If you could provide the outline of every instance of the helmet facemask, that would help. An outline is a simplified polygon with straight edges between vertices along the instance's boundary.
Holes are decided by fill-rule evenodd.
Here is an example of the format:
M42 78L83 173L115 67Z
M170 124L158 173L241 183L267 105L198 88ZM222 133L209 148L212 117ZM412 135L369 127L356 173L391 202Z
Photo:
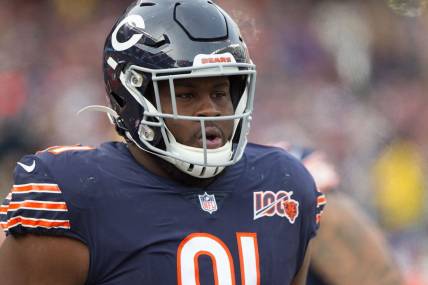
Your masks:
M134 142L137 146L166 160L188 175L200 178L210 178L220 173L225 167L236 163L242 157L247 141L253 107L256 71L254 64L236 63L231 53L217 55L199 55L195 58L193 67L161 69L151 69L133 65L128 67L121 73L120 78L123 85L143 109L143 115L139 123L137 141L130 133L126 134L128 139ZM186 78L219 77L219 76L234 77L242 77L244 86L241 90L242 94L230 94L235 97L234 114L225 116L202 117L198 116L187 116L178 113L177 108L174 81ZM178 120L187 120L199 122L202 136L202 148L194 147L183 144L177 141L173 133L169 130L165 121L169 119ZM221 147L212 149L207 147L206 125L212 122L227 121L233 121L233 130L231 138ZM169 85L172 113L164 113L159 90L159 83L165 80ZM143 83L143 78L151 78L154 93L149 97L147 90L143 95L139 88ZM224 58L227 58L229 62L217 62ZM206 62L208 58L211 62Z

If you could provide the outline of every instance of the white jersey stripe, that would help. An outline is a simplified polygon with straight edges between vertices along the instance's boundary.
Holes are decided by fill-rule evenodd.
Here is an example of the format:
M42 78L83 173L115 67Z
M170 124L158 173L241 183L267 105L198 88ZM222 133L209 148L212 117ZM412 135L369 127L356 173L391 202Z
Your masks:
M13 188L20 188L30 186L41 186L54 187L58 187L58 184L48 183L29 183L27 184L19 184L13 185Z
M23 200L25 201L11 202L10 201L9 205L13 205L25 203L40 203L56 205L66 205L66 203L64 202L45 201L41 200Z
M20 210L36 210L41 211L58 212L68 212L68 210L66 209L50 209L42 208L32 207L24 206L26 207L21 207L14 209L8 209L7 212L14 212Z
M44 190L27 190L29 191L25 191L13 192L14 195L26 194L33 193L41 193L58 194L62 194L62 193L58 191Z

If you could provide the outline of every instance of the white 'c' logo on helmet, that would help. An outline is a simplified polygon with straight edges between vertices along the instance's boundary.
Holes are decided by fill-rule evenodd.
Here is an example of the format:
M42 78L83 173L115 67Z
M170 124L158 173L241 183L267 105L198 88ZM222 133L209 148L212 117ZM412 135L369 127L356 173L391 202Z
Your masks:
M112 47L117 51L122 51L130 48L136 44L142 37L144 35L138 33L133 35L130 39L124 42L119 42L117 38L117 34L119 30L123 25L128 24L135 27L142 29L146 28L145 27L145 23L143 18L139 15L129 15L118 24L112 34L111 39Z

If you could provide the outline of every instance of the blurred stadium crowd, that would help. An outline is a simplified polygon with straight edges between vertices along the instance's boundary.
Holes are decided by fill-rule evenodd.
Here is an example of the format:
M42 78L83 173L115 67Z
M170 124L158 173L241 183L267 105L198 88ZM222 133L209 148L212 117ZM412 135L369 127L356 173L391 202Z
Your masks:
M256 108L251 135L252 141L263 143L282 140L323 150L336 166L341 177L340 190L351 194L380 226L386 235L409 284L428 284L428 193L427 172L428 150L428 14L425 1L406 1L420 6L406 6L404 1L369 0L365 1L289 0L216 0L238 21L258 69ZM105 104L101 65L103 42L119 10L123 10L131 1L97 0L56 0L22 1L0 0L0 196L5 196L12 184L12 171L17 160L25 153L31 153L55 144L98 144L115 136L104 115L85 113L78 117L75 112L88 104Z

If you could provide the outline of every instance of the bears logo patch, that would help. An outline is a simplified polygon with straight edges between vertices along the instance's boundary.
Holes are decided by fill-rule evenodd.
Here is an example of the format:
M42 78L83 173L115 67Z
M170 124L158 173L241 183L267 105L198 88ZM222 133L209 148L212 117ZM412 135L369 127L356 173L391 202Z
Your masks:
M264 217L271 217L276 215L287 218L290 223L294 224L299 215L299 201L292 199L293 191L288 192L282 190L275 193L271 191L261 191L253 193L254 209L254 220Z

